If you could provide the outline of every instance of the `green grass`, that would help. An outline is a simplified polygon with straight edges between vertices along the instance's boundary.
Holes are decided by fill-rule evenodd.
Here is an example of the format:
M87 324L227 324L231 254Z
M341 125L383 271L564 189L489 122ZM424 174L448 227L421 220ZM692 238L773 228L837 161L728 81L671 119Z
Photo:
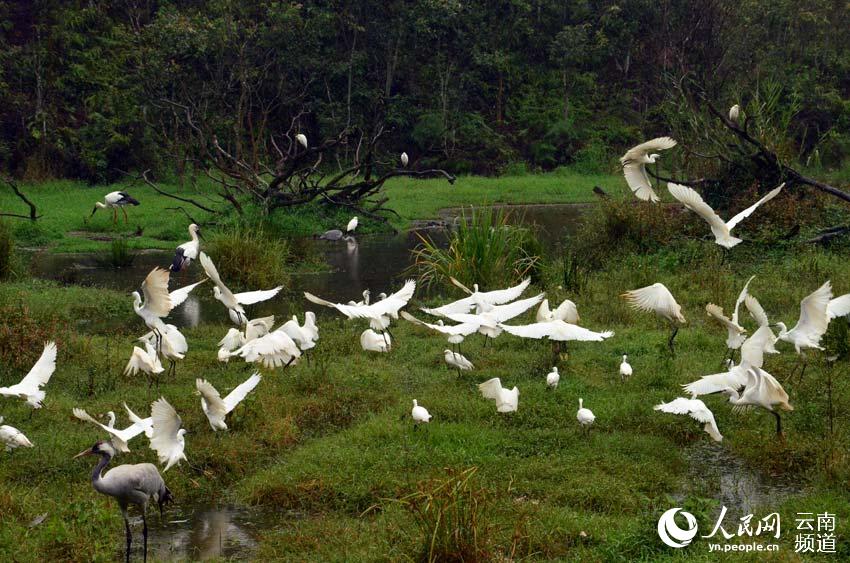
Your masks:
M245 502L274 510L273 527L259 532L259 558L274 560L409 560L421 557L425 539L413 513L400 502L432 479L444 479L448 472L477 467L474 486L488 499L478 519L488 530L486 551L494 558L605 561L634 560L717 560L701 540L679 552L663 546L655 533L657 518L667 508L684 505L709 530L718 508L703 501L716 493L707 482L686 483L686 448L709 439L694 420L652 412L652 405L677 397L679 385L716 370L724 350L725 331L708 320L702 307L710 300L728 308L749 274L758 273L750 288L775 320L795 321L800 299L830 277L838 295L850 291L850 265L843 254L801 248L794 253L746 258L734 254L721 266L709 242L701 250L669 260L663 253L609 261L604 270L590 274L580 294L549 288L550 304L567 297L577 302L585 327L614 330L617 336L603 343L570 344L568 359L559 361L563 379L554 393L543 382L552 364L549 344L502 336L485 349L477 334L462 345L477 369L460 377L443 366L444 339L406 323L394 324L395 348L388 356L363 353L356 339L363 327L324 314L319 318L320 340L311 362L266 375L258 390L229 417L230 432L213 435L192 390L195 377L205 377L222 390L230 389L252 372L240 361L221 366L215 359L216 343L227 326L207 325L185 331L191 349L175 377L151 392L143 380L119 375L141 328L124 295L108 291L25 282L0 284L0 306L25 312L2 316L7 329L22 325L22 314L43 332L21 334L13 349L17 362L0 357L0 384L16 380L37 356L44 339L54 334L60 345L59 368L50 383L45 407L31 418L20 401L2 399L3 415L32 440L36 448L0 455L0 559L28 561L55 559L107 561L120 557L124 537L116 504L90 490L90 462L70 458L102 436L90 425L71 419L70 408L83 405L92 415L120 409L122 400L140 412L161 394L176 407L186 426L188 464L164 474L180 509L217 502ZM793 560L794 512L836 512L839 560L849 557L850 505L845 494L850 480L850 372L846 357L835 367L836 435L826 437L824 363L814 354L804 383L785 383L795 410L785 416L786 442L775 440L771 415L760 411L736 417L721 397L706 398L726 439L718 447L738 455L767 479L800 483L801 493L756 510L757 517L776 510L782 514L782 550L775 560ZM683 304L688 326L679 333L676 358L666 356L666 328L647 315L632 311L617 297L622 291L657 281L665 283ZM495 376L521 389L518 413L503 416L477 393L476 384ZM797 360L792 351L780 344L783 354L769 357L765 368L782 380ZM435 416L431 424L414 432L408 417L414 397ZM587 437L574 420L579 396L598 418ZM118 462L156 461L143 437ZM624 384L618 380L620 354L628 353L636 374ZM30 530L27 523L47 511L46 522ZM682 504L668 495L687 492Z

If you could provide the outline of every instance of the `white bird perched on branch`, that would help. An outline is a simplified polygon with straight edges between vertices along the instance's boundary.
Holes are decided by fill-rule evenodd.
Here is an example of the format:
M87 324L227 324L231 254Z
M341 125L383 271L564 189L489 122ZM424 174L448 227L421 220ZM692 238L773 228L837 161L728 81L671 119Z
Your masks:
M163 318L167 316L173 308L172 302L168 291L169 277L169 271L156 267L147 276L141 286L144 297L144 304L139 292L132 292L134 310L138 316L142 318L148 328L154 333L156 340L155 348L159 350L161 345L162 333L166 330Z
M723 437L720 433L713 414L709 408L700 399L688 399L683 397L679 397L667 403L662 403L655 406L654 410L672 414L683 415L688 415L692 418L703 424L703 429L714 440L718 442L722 441Z
M165 464L164 472L182 460L187 460L184 452L185 446L185 429L181 428L182 420L175 409L162 397L151 404L152 432L150 439L150 446L157 453L160 464Z
M671 352L675 352L673 343L679 329L678 323L683 325L687 322L681 311L681 307L667 288L662 283L656 283L650 286L629 291L621 295L633 308L640 310L654 313L670 322L672 330L668 343Z
M453 325L444 325L441 318L434 324L426 323L416 318L405 311L400 312L401 317L416 325L425 327L446 336L449 343L457 346L460 353L460 345L466 337L478 331L478 325L471 323L464 323Z
M233 411L236 407L260 382L262 378L259 373L255 373L234 389L223 399L212 384L200 378L196 379L196 389L201 398L201 406L213 431L228 430L225 420L226 415Z
M99 427L110 435L110 442L116 450L125 453L130 452L128 444L131 439L145 432L149 434L152 428L152 418L148 418L144 420L139 419L134 413L131 418L135 417L137 420L125 429L117 429L112 425L105 425L91 416L84 409L78 408L74 408L72 412L75 417L80 420L89 422ZM125 403L124 407L129 413L132 413Z
M627 378L632 376L633 372L632 366L627 361L628 356L625 354L623 354L621 363L619 368L619 372L621 379L621 381L625 381Z
M448 349L444 350L444 360L447 365L454 368L458 371L458 375L460 375L460 371L468 371L474 369L474 365L465 357L459 353L454 352Z
M752 406L762 408L770 412L776 418L776 431L778 436L782 436L781 418L776 408L788 411L794 410L788 401L788 395L776 379L765 371L758 368L749 368L747 372L747 381L742 394L730 386L723 390L729 397L729 401L737 408L744 408Z
M553 389L557 388L560 379L560 375L556 366L553 366L551 372L547 374L546 379L546 383L549 388Z
M272 299L283 287L279 286L269 290L261 290L234 294L223 282L213 262L205 253L200 252L200 261L207 275L214 282L213 293L214 297L227 307L230 318L237 325L243 325L248 321L243 305L249 305Z
M541 293L536 296L501 305L486 305L479 308L479 313L465 313L447 314L446 317L458 323L474 324L478 326L478 332L489 338L497 338L503 331L501 324L522 314L539 303L545 294Z
M139 202L125 191L115 191L104 195L103 202L97 201L90 216L93 216L98 209L113 209L113 224L117 224L117 210L120 208L125 218L125 225L128 221L128 217L125 208L128 205L138 206Z
M191 240L181 244L177 247L173 261L170 270L173 272L178 272L190 265L191 261L197 259L200 249L200 238L201 234L200 229L196 223L191 223L188 229Z
M46 394L42 388L48 383L56 367L57 348L55 342L47 342L44 347L41 355L25 377L17 384L7 387L0 387L0 395L8 397L17 397L26 401L27 405L35 410L41 407Z
M361 348L365 351L387 353L390 351L392 344L391 336L387 334L379 334L370 328L363 331L360 336L360 340Z
M656 202L661 201L655 192L646 171L646 164L655 164L660 155L653 151L668 150L678 143L670 137L660 137L640 144L627 151L620 160L626 181L630 189L640 200Z
M731 318L726 317L721 307L711 303L707 304L705 308L707 314L717 320L727 328L727 336L726 343L728 351L727 356L738 350L746 339L746 329L739 324L739 312L740 306L745 300L748 294L748 286L755 276L751 276L748 280L737 298Z
M411 414L413 420L416 425L423 423L428 423L432 417L425 407L419 406L417 400L413 398L413 405L412 409Z
M407 167L409 162L409 158L406 152L402 152L400 157L400 161L403 167Z
M452 283L466 292L469 296L436 308L421 308L422 311L435 316L447 317L449 314L466 313L477 307L482 308L487 306L500 305L516 300L531 283L530 277L524 280L519 284L506 289L483 292L479 291L478 283L473 285L472 291L454 278L450 278Z
M515 386L511 389L503 388L500 380L497 376L483 383L478 386L483 398L495 400L497 412L503 413L514 412L518 409L518 405L519 389Z
M0 443L4 444L6 452L10 452L14 449L21 447L26 447L30 448L34 447L27 437L18 429L9 425L0 425ZM4 422L4 418L0 416L0 423Z
M248 363L259 363L268 368L287 367L296 362L301 356L301 352L296 343L283 331L279 328L267 334L249 341L239 348L232 352L224 352L219 349L219 360L224 361L229 357L240 356Z
M301 133L297 133L295 137L297 142L304 148L307 149L308 147L308 140L305 134Z
M553 312L549 307L548 299L544 299L537 310L536 317L536 322L547 322L556 320L560 320L574 325L578 323L580 319L575 303L566 298Z
M579 423L585 430L589 430L590 426L595 422L595 416L590 409L583 407L583 399L579 397L579 408L576 414L576 418Z
M725 223L717 214L702 198L696 191L686 186L668 182L668 191L688 209L696 213L708 223L718 245L729 250L743 241L731 235L731 230L743 220L748 217L759 207L777 196L784 187L784 183L769 192L754 204L740 212Z

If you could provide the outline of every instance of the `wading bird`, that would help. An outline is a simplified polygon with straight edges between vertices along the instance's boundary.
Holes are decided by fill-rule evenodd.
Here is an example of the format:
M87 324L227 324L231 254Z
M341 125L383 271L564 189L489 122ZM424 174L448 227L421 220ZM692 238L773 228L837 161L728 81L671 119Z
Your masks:
M113 447L118 451L125 453L131 452L128 445L130 440L143 433L151 432L152 426L152 418L142 420L133 414L131 418L134 417L138 420L123 430L114 428L114 417L111 424L103 424L91 416L83 409L79 408L75 408L71 411L77 419L91 423L99 427L110 435L110 441ZM132 413L125 403L125 409L130 413Z
M8 397L15 397L25 400L28 406L34 409L40 409L47 393L42 389L49 381L56 368L56 360L57 350L55 342L47 342L40 357L25 377L17 384L7 387L0 387L0 395Z
M384 334L379 334L370 328L362 332L360 336L360 340L361 348L365 351L387 353L390 351L392 343L390 335Z
M308 147L308 140L305 134L301 133L298 133L295 137L297 142L304 148L307 149Z
M403 167L407 167L409 162L409 158L406 152L402 152L400 157L400 161Z
M421 308L422 311L435 316L447 317L448 314L467 313L474 308L481 309L490 306L506 304L517 299L531 283L530 277L524 280L519 284L506 289L483 292L479 291L478 283L473 285L473 290L470 290L453 278L450 278L453 284L465 291L469 296L436 308Z
M100 456L100 460L94 468L91 479L93 488L100 493L115 498L119 505L125 525L126 545L126 561L129 563L132 538L128 515L128 508L131 504L137 506L142 513L143 529L143 557L146 562L148 532L146 512L149 501L153 498L158 504L161 520L164 505L173 500L173 496L156 467L150 463L118 465L105 473L102 473L116 453L108 442L97 442L90 448L74 456L75 459L83 456L94 455Z
M595 422L595 416L590 409L583 407L583 399L579 397L579 408L576 414L576 418L581 426L585 431L589 431L590 426Z
M497 412L503 413L514 412L518 409L518 405L519 389L515 386L511 389L503 388L499 377L488 380L478 386L483 398L495 400Z
M687 322L681 311L681 307L676 301L669 290L662 283L656 283L650 286L629 291L621 295L633 308L644 311L653 312L660 317L666 319L671 325L672 331L668 341L668 346L671 352L675 354L674 341L679 329L678 324L683 324Z
M627 361L628 356L625 354L623 354L621 363L619 368L619 372L621 379L621 381L625 381L627 378L632 376L633 372L632 366Z
M575 303L566 298L553 312L549 307L548 299L544 299L537 310L536 317L536 321L540 323L558 320L575 325L579 322L580 318Z
M646 170L646 165L656 163L660 155L652 151L668 150L678 143L670 137L660 137L640 144L627 151L620 161L627 184L638 199L655 203L660 200L653 188Z
M432 417L425 407L419 406L416 399L413 399L413 405L411 415L415 425L414 428L419 424L424 423L428 423Z
M233 411L240 402L258 385L262 378L259 373L255 373L244 382L231 391L223 400L218 391L208 382L200 378L196 379L196 389L201 398L201 406L213 431L228 430L225 420L226 415Z
M449 343L457 347L457 351L460 352L460 345L466 337L478 331L478 325L471 323L464 323L453 325L444 325L442 319L438 319L435 324L426 323L414 317L405 311L400 312L401 317L416 325L422 326L446 336Z
M169 324L164 324L165 328L162 334L162 338L160 344L159 356L169 361L168 374L176 375L176 362L185 358L185 355L188 350L188 344L183 334L179 331L175 325ZM156 344L156 338L153 332L149 332L137 340L152 345Z
M748 294L748 287L750 283L755 276L751 276L748 280L737 298L731 318L726 317L721 307L711 303L707 304L705 308L707 314L722 324L727 328L727 337L726 342L727 348L727 352L723 359L725 361L727 357L734 358L734 351L739 350L746 338L746 331L739 323L739 313L740 305L745 301Z
M187 431L181 427L182 419L165 399L162 397L151 404L152 432L150 438L150 446L157 454L160 463L165 465L164 472L182 460L187 460L184 452L185 446L185 440L184 436Z
M138 291L132 293L134 310L138 316L142 318L146 325L155 335L155 347L158 352L161 346L162 335L166 328L162 319L169 314L173 307L168 289L169 277L169 271L156 267L146 277L141 286L144 297L144 305L142 302L142 298Z
M456 369L459 376L461 371L468 371L474 369L474 365L465 357L459 353L454 352L448 349L444 350L444 359L446 364L452 368Z
M784 187L784 183L769 192L755 203L725 222L716 213L702 198L696 191L686 186L672 183L667 183L669 192L688 209L694 212L704 219L709 225L712 233L715 237L715 243L729 250L743 241L731 235L731 230L743 220L748 217L759 207L777 196Z
M229 316L234 323L240 326L246 324L248 320L243 305L249 305L265 301L277 295L283 286L278 286L272 289L247 292L234 294L223 282L213 262L204 252L200 252L200 261L207 275L214 282L213 293L214 297L228 308Z
M113 209L113 224L117 224L117 210L120 208L125 216L125 223L129 222L125 208L128 205L138 206L139 202L124 191L114 191L105 195L103 202L97 201L90 216L93 216L98 209Z
M688 399L683 397L679 397L667 403L662 403L655 406L654 410L672 414L683 415L688 415L692 418L703 424L703 429L714 440L718 442L722 441L723 437L720 433L713 414L704 403L704 402L698 399Z
M820 341L828 328L829 320L828 308L832 298L831 282L827 281L819 288L801 301L799 321L790 331L783 322L775 323L779 330L778 339L793 344L798 355L802 356L802 365L800 369L800 379L802 379L806 366L804 349L823 349L820 345Z
M741 410L747 407L760 407L770 412L776 418L776 431L778 436L783 436L781 418L776 408L788 411L794 411L793 407L788 402L789 398L787 393L772 375L758 368L747 369L747 381L742 393L728 386L724 391L729 397L729 402Z
M549 388L554 389L558 386L560 378L557 366L553 367L551 372L547 374L546 379L546 383Z
M5 451L10 452L15 449L21 447L26 447L30 448L34 447L33 445L21 431L14 427L7 425L0 425L0 441L5 447ZM0 416L0 423L4 422L4 418Z
M172 272L178 272L190 265L191 261L197 259L200 249L200 240L201 234L200 229L197 224L192 223L188 229L191 240L182 244L177 247L173 261L170 268Z

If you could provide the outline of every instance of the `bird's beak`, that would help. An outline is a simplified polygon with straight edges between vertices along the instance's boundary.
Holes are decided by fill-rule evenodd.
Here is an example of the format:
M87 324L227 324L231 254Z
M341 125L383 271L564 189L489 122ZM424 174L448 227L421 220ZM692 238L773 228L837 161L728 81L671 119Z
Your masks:
M92 455L92 452L90 447L74 456L72 459L76 459L84 456L91 455Z
M90 216L93 216L97 210L98 208L95 206L92 211L92 212Z

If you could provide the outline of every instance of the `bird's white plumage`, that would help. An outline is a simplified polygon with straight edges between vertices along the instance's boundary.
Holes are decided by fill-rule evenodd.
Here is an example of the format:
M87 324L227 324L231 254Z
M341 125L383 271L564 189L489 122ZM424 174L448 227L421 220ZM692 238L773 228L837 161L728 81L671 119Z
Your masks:
M353 232L357 227L359 223L358 218L359 217L355 216L351 218L346 227L346 232Z
M413 405L411 415L415 423L428 423L432 417L425 407L419 406L417 400L413 398Z
M361 347L364 351L379 352L386 353L390 351L392 343L390 335L386 333L379 334L370 328L361 333L360 340Z
M653 312L662 317L672 322L675 321L681 323L687 322L681 311L681 307L676 301L671 292L662 283L656 283L650 286L626 292L622 296L633 308L649 312Z
M620 161L623 167L623 172L627 183L632 192L640 199L646 201L657 202L661 200L653 189L648 175L645 166L656 162L658 155L653 152L672 148L677 144L675 140L669 137L660 137L640 144L627 151Z
M268 368L283 367L296 362L301 357L301 352L297 345L284 331L278 329L265 335L246 342L243 346L227 355L232 356L239 356L249 363L260 363Z
M537 322L545 322L559 320L572 324L577 324L580 319L575 303L566 298L553 312L549 307L548 299L544 299L537 310L536 317Z
M21 431L14 427L9 425L0 425L0 442L4 445L7 452L20 447L27 447L32 448L34 446L26 436ZM4 419L0 416L0 423L2 423Z
M538 339L547 338L554 341L601 341L614 335L613 331L597 332L559 320L541 322L525 325L499 325L505 332L520 337Z
M633 369L631 365L627 361L628 356L624 354L619 368L619 372L622 379L630 377L633 373Z
M672 414L683 415L688 415L695 420L703 424L704 431L710 435L715 441L720 442L723 438L719 431L713 414L701 400L679 397L667 403L662 403L655 406L654 410Z
M47 342L44 347L42 354L24 378L17 384L7 387L0 387L0 395L24 399L31 408L41 408L41 403L47 395L42 388L48 383L56 368L57 348L55 342Z
M308 148L308 140L305 134L301 133L297 133L295 137L297 142L305 148L305 149Z
M732 388L728 388L724 390L729 395L729 402L739 408L755 406L774 412L777 408L788 411L794 410L790 404L788 394L775 378L767 372L758 368L747 369L747 380L743 392L739 395L738 391Z
M134 347L130 359L127 364L124 371L125 375L134 375L140 371L149 375L154 375L164 371L159 358L155 350L149 341L145 341L145 348Z
M552 371L546 375L546 380L547 386L553 389L557 387L560 379L560 375L557 367L552 367Z
M514 412L518 409L518 405L519 389L515 386L511 389L503 388L499 377L488 380L478 386L481 393L484 398L494 400L497 408L497 412L503 413Z
M469 296L436 308L422 308L421 310L432 315L445 317L450 314L467 313L476 307L483 308L489 305L501 305L517 299L531 283L530 277L524 280L519 284L506 289L483 292L479 291L476 283L471 290L453 278L451 278L452 283L466 292Z
M227 430L225 418L260 382L262 378L259 373L255 373L235 388L223 399L213 385L207 381L200 378L196 379L196 389L201 396L202 408L213 430Z
M454 352L448 349L444 350L444 359L447 365L457 369L466 371L474 369L474 365L465 357L459 353Z
M463 323L454 325L432 324L421 321L405 311L400 312L401 317L416 325L427 327L429 329L447 336L451 339L452 336L459 336L464 337L476 332L479 326L473 323Z
M827 329L829 322L828 309L832 296L831 284L828 280L819 288L801 301L801 310L799 319L796 325L789 331L783 323L776 323L781 328L777 339L792 343L796 350L799 354L803 348L812 348L821 349L820 341Z
M406 152L402 152L400 156L400 161L402 165L402 166L406 167L407 166L409 162L409 158Z
M588 427L595 422L595 416L590 409L583 407L583 399L579 397L579 408L576 414L576 418L580 425L584 427Z
M113 426L105 425L91 416L83 409L79 408L75 408L71 411L77 419L89 422L99 427L110 435L111 442L117 450L125 453L130 452L128 442L133 438L141 434L152 425L152 419L142 420L133 423L125 429L117 429Z
M839 317L850 315L850 294L846 294L844 295L830 300L830 301L827 307L827 313L829 320Z
M397 319L399 310L406 305L413 296L417 283L413 280L407 280L401 289L381 300L370 304L354 305L335 303L322 299L308 292L304 292L305 299L313 303L335 309L350 319L354 318L377 319L383 316L387 315Z
M539 304L545 294L541 293L536 296L500 305L495 305L487 307L483 312L477 313L468 313L448 314L446 317L456 322L474 324L483 327L497 328L500 323L510 320L525 312L529 309Z
M150 439L150 446L157 454L160 463L165 465L164 472L180 462L187 459L184 452L185 446L184 435L186 431L182 427L182 420L175 410L163 397L151 403L152 432Z
M186 300L193 289L208 280L206 279L200 281L180 288L170 292L169 295L172 307L176 307L182 304Z

